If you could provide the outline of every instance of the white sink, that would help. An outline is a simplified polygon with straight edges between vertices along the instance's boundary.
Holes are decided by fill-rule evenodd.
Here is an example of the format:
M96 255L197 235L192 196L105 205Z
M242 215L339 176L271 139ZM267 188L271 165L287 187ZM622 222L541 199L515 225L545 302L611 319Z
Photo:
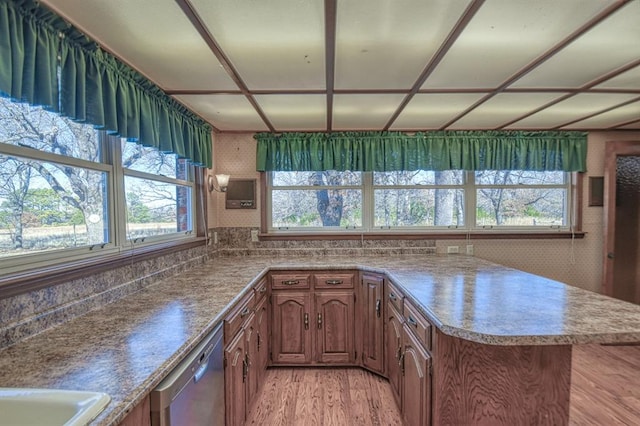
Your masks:
M17 388L0 388L0 425L23 426L73 426L86 425L92 420L104 409L111 399L107 394L98 392L45 389Z

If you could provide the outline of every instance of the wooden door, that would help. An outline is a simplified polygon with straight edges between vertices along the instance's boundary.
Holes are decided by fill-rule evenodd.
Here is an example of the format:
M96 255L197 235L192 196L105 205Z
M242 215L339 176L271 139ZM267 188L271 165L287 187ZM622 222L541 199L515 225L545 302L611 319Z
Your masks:
M431 424L431 378L429 370L431 359L427 352L413 335L405 323L403 327L403 349L401 366L403 377L403 399L402 410L407 426L425 426Z
M402 385L401 380L402 377L399 364L402 351L402 325L403 317L395 309L390 301L387 307L387 321L386 328L387 332L386 343L387 374L393 394L399 407L402 407L401 394Z
M355 360L355 297L353 291L347 292L334 292L324 291L315 294L315 311L316 345L317 350L316 359L318 363L354 364Z
M258 383L262 383L265 371L268 365L269 351L269 339L270 341L268 322L268 297L263 297L258 303L256 309L257 335L258 367L257 371Z
M245 343L245 351L246 373L245 381L247 413L248 411L248 407L250 407L257 392L259 382L258 381L259 360L258 351L258 326L255 315L252 312L244 327Z
M385 365L384 362L384 325L383 292L383 277L379 275L364 274L362 279L361 304L362 308L361 312L362 318L362 354L363 366L378 373L383 374Z
M247 372L244 331L240 331L232 341L225 347L225 395L226 421L226 426L238 426L244 424L246 413L246 403L245 384Z
M272 293L272 349L272 360L274 364L307 364L312 362L311 332L311 315L310 296L308 292L278 292Z
M605 225L604 234L605 244L603 274L603 293L607 295L634 303L640 304L640 148L640 141L607 142L605 163L604 212L604 221Z

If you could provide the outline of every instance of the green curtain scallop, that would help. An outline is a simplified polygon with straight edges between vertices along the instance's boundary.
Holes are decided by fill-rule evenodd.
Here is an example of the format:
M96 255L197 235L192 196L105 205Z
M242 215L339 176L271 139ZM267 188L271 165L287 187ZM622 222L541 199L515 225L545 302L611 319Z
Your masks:
M256 167L258 171L311 171L334 170L369 171L430 170L522 170L545 171L586 171L587 138L585 133L556 131L542 132L507 131L439 131L410 134L395 132L289 133L277 134L259 133L254 136L257 141L257 162Z

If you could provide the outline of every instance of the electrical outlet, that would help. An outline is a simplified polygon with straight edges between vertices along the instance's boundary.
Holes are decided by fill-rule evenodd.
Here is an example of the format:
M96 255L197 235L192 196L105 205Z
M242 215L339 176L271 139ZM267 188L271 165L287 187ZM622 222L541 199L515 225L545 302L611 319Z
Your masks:
M459 252L459 246L447 246L447 253L450 254L458 254Z
M466 244L466 254L472 256L474 255L474 246L472 244L468 244L467 246Z
M251 230L251 241L254 242L259 242L259 238L258 235L259 231L257 230Z

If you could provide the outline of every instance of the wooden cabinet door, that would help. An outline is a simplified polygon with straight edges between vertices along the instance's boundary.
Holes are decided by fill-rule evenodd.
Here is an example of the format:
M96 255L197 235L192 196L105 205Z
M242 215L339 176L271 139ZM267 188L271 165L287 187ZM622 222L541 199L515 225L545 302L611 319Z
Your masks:
M431 357L410 331L405 323L403 327L403 348L402 361L403 385L402 396L403 400L402 409L407 426L425 426L431 424L431 378L429 369L431 361Z
M246 396L245 384L247 372L244 331L240 331L233 340L229 343L225 349L225 402L227 426L235 426L244 424L246 413Z
M399 364L402 351L402 336L403 332L402 323L402 317L389 301L387 308L386 343L387 377L388 377L393 394L399 407L402 407L401 392L402 387L401 378L402 378Z
M317 350L316 359L318 363L331 363L346 364L355 362L355 298L353 292L323 292L315 293L315 312L316 346Z
M248 319L244 328L245 342L245 349L246 375L245 380L246 398L247 412L252 403L254 398L257 393L258 385L259 356L258 355L258 331L256 318L254 313L251 313L250 319Z
M312 325L310 295L306 292L278 292L272 293L272 361L276 364L307 364L312 362L311 334L310 329Z
M256 308L257 336L257 363L258 367L257 369L258 383L262 383L265 371L268 365L269 351L269 338L270 340L268 322L268 297L263 297L258 303Z
M365 274L362 279L361 298L360 303L362 308L360 312L362 316L362 354L363 366L380 374L384 374L384 325L383 292L383 277L379 275Z

